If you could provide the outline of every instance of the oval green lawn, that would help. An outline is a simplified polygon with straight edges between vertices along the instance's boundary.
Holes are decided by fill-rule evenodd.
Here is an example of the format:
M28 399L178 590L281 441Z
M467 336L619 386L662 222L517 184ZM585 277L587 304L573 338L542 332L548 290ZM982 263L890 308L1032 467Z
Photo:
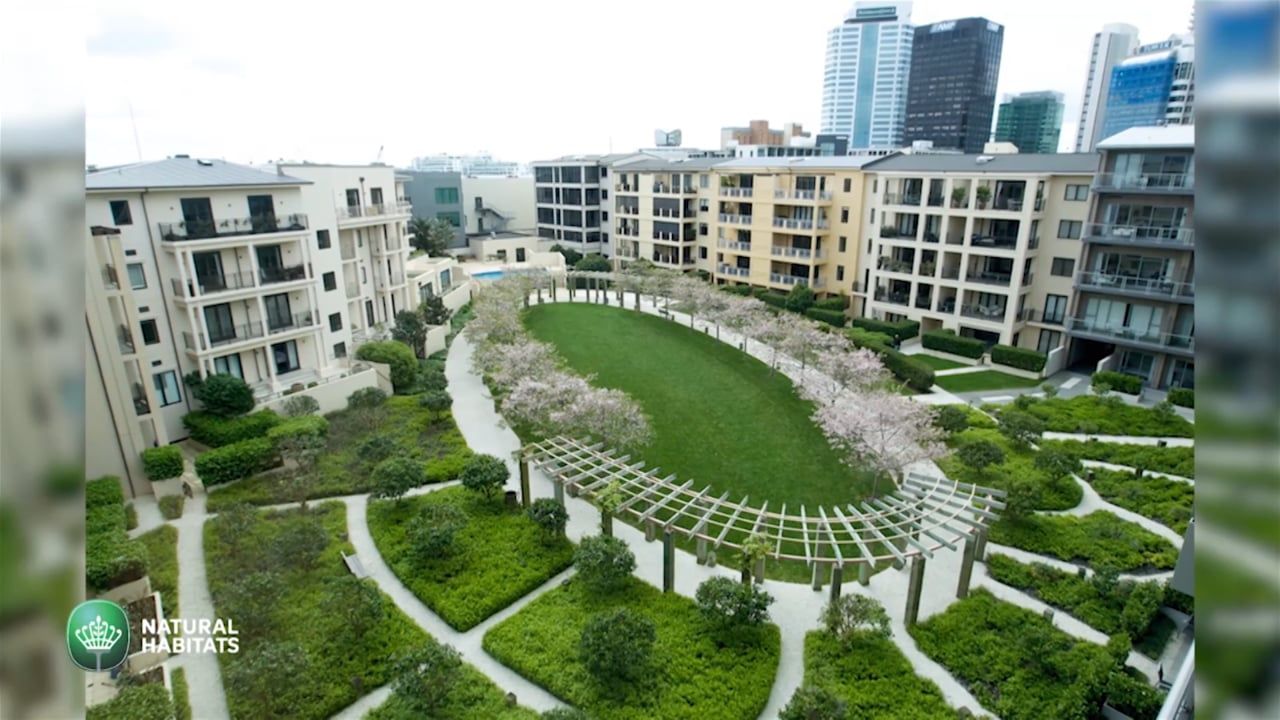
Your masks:
M717 339L660 317L605 306L581 304L544 304L528 309L524 321L534 337L552 344L575 372L595 375L595 385L622 390L638 401L651 419L655 440L631 454L683 481L693 479L696 489L710 483L716 495L730 489L734 501L747 494L754 506L768 499L771 509L799 512L799 506L850 502L870 495L871 475L845 466L810 419L813 405L797 396L791 381L762 362Z

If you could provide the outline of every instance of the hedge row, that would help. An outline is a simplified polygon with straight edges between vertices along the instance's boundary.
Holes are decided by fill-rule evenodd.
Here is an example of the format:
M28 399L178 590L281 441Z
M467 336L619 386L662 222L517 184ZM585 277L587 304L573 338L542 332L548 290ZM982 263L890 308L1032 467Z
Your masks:
M222 484L249 477L274 465L277 460L274 446L271 440L265 437L245 440L211 450L198 456L195 462L195 470L202 483L207 486Z
M885 367L896 378L905 383L911 388L920 392L929 392L935 381L934 369L894 349L878 339L887 336L858 327L854 327L845 332L855 346L869 349L877 353Z
M751 293L758 299L771 306L778 309L786 309L786 302L787 296L779 293L773 292L759 288Z
M991 351L991 358L993 363L1038 373L1043 369L1047 361L1047 355L1033 350L1004 345L995 345Z
M855 318L850 325L871 331L884 334L901 341L917 336L921 326L917 321L906 320L895 322L882 321L871 318Z
M1135 395L1140 393L1143 383L1143 378L1131 374L1109 371L1101 371L1094 374L1091 380L1091 386L1096 389L1100 385L1104 384L1109 386L1113 391Z
M832 310L824 309L814 306L805 311L805 315L810 318L837 327L843 327L847 318L842 310Z
M741 284L737 285L724 285L719 288L725 292L740 296L746 296L751 295L752 290L749 285Z
M223 418L201 411L189 413L182 420L192 439L212 448L217 448L245 440L264 437L270 429L282 420L273 410L264 410L236 418Z
M839 295L834 295L824 299L816 301L813 307L825 310L834 310L844 312L848 307L848 297Z
M986 351L986 346L982 341L970 338L961 337L949 331L941 330L936 330L922 334L922 343L925 348L932 349L974 359L981 358Z
M150 481L160 481L181 476L183 472L183 461L181 453L177 446L167 446L145 449L141 454L143 469Z
M140 578L147 574L148 557L145 545L127 537L127 524L123 494L118 477L106 476L87 483L85 492L86 504L85 542L86 584L90 590L99 593Z
M1195 408L1195 403L1194 390L1187 388L1173 388L1168 391L1167 398L1170 403L1180 406L1190 408Z
M277 445L283 440L307 435L326 436L328 432L329 422L324 416L316 415L304 415L283 421L268 430L266 437L273 445Z

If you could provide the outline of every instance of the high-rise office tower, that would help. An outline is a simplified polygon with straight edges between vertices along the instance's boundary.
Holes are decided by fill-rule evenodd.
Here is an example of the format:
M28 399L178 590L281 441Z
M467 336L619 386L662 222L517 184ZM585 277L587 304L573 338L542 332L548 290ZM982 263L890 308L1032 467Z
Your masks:
M1077 152L1092 152L1097 142L1102 139L1102 122L1109 92L1112 72L1116 65L1132 54L1138 45L1138 29L1130 24L1116 23L1105 25L1093 38L1079 121L1077 127L1074 147Z
M1132 127L1185 124L1193 124L1194 73L1194 45L1190 35L1175 35L1164 41L1140 46L1132 56L1119 63L1113 71L1103 118L1101 137L1106 138Z
M958 149L970 154L981 152L991 133L1003 38L1003 26L984 18L964 18L917 27L914 32L903 139L906 144L921 140L931 141L936 148Z
M995 134L995 141L1011 142L1023 153L1057 153L1064 106L1062 93L1051 91L1039 91L1023 93L1007 97L1000 105Z
M911 3L860 0L846 15L842 23L829 31L824 76L821 127L822 134L847 134L850 148L895 147L902 145L902 128L906 103L913 37L913 30L910 20Z

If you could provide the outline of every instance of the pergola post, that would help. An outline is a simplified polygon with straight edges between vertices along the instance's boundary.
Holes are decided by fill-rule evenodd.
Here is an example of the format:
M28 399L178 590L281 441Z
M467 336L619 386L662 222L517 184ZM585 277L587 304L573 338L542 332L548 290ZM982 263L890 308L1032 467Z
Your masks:
M521 456L519 460L519 473L521 493L521 499L523 507L527 508L531 506L530 487L530 478L529 463L527 458Z
M868 585L870 580L872 567L869 563L864 562L859 564L859 573L858 582L864 587Z
M554 499L563 506L565 505L564 490L563 484L560 480L556 480L553 484L554 488Z
M977 531L974 552L974 558L978 561L985 562L985 554L987 542L987 532L986 528L982 528Z
M613 536L613 517L611 513L602 511L601 514L600 526L602 535L607 536Z
M656 529L653 522L651 520L645 522L645 542L654 542L656 535Z
M755 584L762 584L765 576L765 558L761 557L756 561L754 571Z
M712 550L707 551L705 560L708 567L716 567L717 563L717 557L716 552L713 548Z
M974 560L975 552L975 543L972 537L965 537L962 553L962 562L960 570L956 596L960 599L964 599L968 595L969 591Z
M698 564L707 564L708 559L707 542L705 538L699 537L696 541L696 556Z
M569 301L574 302L575 296L576 278L570 278L566 275L566 283L568 291L569 297Z
M540 284L537 288L537 300L538 304L542 304L543 302L542 288Z
M909 628L917 622L925 564L925 560L923 556L918 555L911 558L909 582L904 619L904 624Z
M823 586L823 565L820 560L822 547L821 543L815 543L815 550L812 565L811 582L811 586L814 591L820 591Z
M839 563L833 563L831 571L831 583L829 599L833 601L840 598L843 572L843 566Z
M663 591L669 593L674 591L674 567L675 563L674 552L674 535L670 527L664 528L662 541L663 543Z
M556 297L556 281L554 277L550 277L550 291L551 301L555 303Z

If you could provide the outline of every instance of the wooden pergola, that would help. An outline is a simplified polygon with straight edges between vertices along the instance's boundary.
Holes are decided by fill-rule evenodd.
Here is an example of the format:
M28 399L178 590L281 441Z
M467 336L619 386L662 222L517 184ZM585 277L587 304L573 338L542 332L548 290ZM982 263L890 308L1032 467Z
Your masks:
M813 569L813 589L820 590L829 568L831 597L839 596L845 566L858 566L860 583L867 584L874 566L888 563L900 568L910 562L910 582L905 617L908 625L916 620L925 561L942 549L963 551L957 595L963 598L968 592L973 561L983 555L987 528L1003 507L1004 491L911 472L891 494L854 504L790 508L785 503L773 510L766 498L757 507L747 495L735 500L728 491L716 494L709 485L698 488L692 479L684 481L598 443L561 436L526 445L519 454L522 499L529 504L529 466L539 468L553 480L557 500L563 503L564 493L592 498L607 487L616 488L622 499L615 513L644 528L646 540L653 541L661 531L664 545L664 590L671 591L674 584L674 540L677 536L695 543L697 562L715 566L718 551L740 550L748 537L766 541L769 558L804 563ZM755 569L756 579L763 579L763 561Z

